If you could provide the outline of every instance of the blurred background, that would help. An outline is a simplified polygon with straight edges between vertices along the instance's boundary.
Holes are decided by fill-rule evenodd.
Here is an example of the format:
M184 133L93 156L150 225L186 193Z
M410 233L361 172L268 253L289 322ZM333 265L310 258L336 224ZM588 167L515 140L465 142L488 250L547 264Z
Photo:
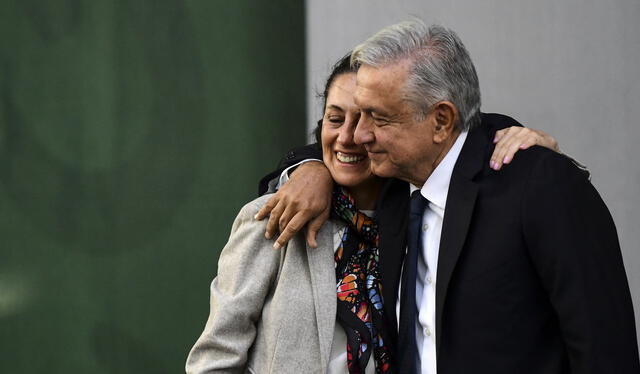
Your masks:
M305 142L305 19L303 2L205 1L158 0L148 1L74 0L3 0L0 4L0 373L182 373L186 356L206 322L209 284L216 272L218 254L227 239L231 224L241 205L257 196L258 178L272 169L288 147Z
M640 310L639 198L640 186L640 23L640 4L637 0L593 1L470 1L298 0L269 2L200 0L3 0L0 4L0 373L182 373L186 354L202 330L208 311L208 288L235 215L244 203L256 196L258 179L272 169L286 149L307 141L311 126L322 114L316 97L333 62L380 27L414 16L456 29L472 55L480 78L484 111L509 114L527 125L554 134L563 150L586 164L617 225L636 309Z

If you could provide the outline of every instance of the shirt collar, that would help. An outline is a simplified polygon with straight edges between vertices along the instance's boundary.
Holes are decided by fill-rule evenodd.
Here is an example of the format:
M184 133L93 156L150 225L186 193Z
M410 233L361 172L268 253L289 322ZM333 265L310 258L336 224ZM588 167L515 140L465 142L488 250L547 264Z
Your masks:
M462 131L451 148L426 181L421 189L421 193L431 204L436 206L444 211L446 203L450 182L454 167L468 134L468 131ZM410 191L413 192L419 188L411 184Z

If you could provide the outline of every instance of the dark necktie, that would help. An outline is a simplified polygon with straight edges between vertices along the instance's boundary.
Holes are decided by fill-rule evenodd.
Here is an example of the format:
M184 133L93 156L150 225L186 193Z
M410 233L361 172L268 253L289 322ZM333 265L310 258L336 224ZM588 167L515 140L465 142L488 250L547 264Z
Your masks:
M398 353L400 373L412 374L418 373L417 362L418 355L416 341L416 321L417 317L416 292L417 265L419 254L422 250L422 243L421 230L423 214L428 202L421 194L419 190L415 190L411 197L409 222L408 233L408 248L404 263L400 304L399 338Z

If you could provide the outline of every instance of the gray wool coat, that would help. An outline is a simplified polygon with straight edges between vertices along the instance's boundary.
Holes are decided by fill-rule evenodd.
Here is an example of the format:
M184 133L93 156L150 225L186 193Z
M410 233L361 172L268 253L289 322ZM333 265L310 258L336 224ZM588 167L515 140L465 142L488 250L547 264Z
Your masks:
M210 312L204 330L189 353L186 364L186 373L322 373L326 373L333 337L336 318L336 287L333 234L338 227L330 220L321 229L317 237L318 249L307 247L304 236L300 234L293 238L284 249L273 250L273 241L264 238L266 220L256 221L253 217L271 195L265 195L249 203L243 207L234 222L230 237L219 258L218 273L210 286Z

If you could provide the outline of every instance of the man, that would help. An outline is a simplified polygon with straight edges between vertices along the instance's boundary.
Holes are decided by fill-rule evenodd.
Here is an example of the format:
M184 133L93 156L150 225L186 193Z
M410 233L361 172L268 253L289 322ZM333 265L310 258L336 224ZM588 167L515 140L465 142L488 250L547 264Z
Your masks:
M496 174L488 164L493 147L491 133L480 112L480 93L475 69L464 46L453 31L415 21L387 27L353 50L353 62L360 64L355 99L362 112L354 140L366 147L373 171L379 176L401 179L390 182L380 202L377 217L380 224L385 311L393 302L400 277L400 264L404 258L397 357L400 373L640 373L633 311L615 228L608 210L584 173L566 157L538 147L518 154L515 164ZM423 204L413 217L406 218L409 188L405 182L411 183L412 205ZM295 214L285 209L279 209L288 219Z

